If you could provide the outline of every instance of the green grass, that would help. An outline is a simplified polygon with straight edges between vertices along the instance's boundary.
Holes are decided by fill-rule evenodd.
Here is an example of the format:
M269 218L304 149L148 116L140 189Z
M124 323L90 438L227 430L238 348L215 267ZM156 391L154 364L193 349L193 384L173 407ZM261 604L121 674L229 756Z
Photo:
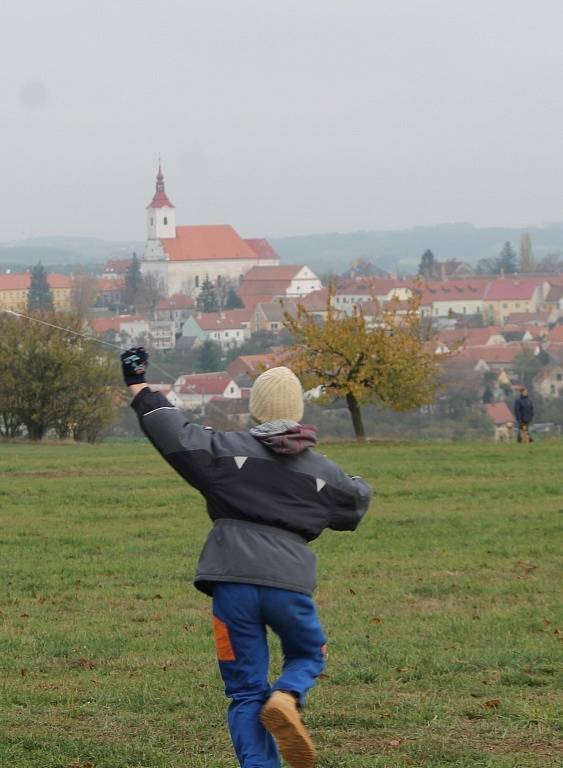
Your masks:
M563 765L562 698L563 615L561 610L563 502L563 440L526 446L485 443L422 445L381 444L324 446L323 450L349 470L367 476L379 490L370 513L356 534L326 533L314 546L319 558L320 585L317 596L331 648L326 675L312 693L306 719L318 744L321 768L403 768L409 766L472 768L543 768ZM195 561L209 526L201 498L179 479L146 443L94 446L1 444L0 458L0 765L21 768L205 768L235 768L225 724L225 701L214 659L209 601L190 585Z

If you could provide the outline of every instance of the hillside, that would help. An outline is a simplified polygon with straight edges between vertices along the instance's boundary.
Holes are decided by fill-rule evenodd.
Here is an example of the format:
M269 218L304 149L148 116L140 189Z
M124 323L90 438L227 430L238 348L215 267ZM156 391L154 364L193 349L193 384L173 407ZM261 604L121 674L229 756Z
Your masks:
M424 250L431 248L439 260L460 259L475 264L480 258L496 256L506 241L510 241L517 247L522 233L527 230L531 236L535 254L539 257L554 251L563 251L563 222L542 227L514 228L482 228L460 223L387 231L370 230L346 233L321 233L308 235L268 238L279 254L283 263L305 263L321 274L330 271L341 272L348 268L351 261L361 256L371 259L382 269L403 273L415 271ZM110 258L123 258L135 251L142 254L145 243L138 241L118 241L90 238L60 236L54 237L34 238L11 244L0 244L0 268L28 266L41 261L47 266L86 263L100 263Z
M418 266L421 254L429 247L439 260L457 259L475 263L481 258L497 256L507 239L517 248L522 233L526 231L530 233L535 254L539 257L554 251L563 251L563 222L543 227L503 228L481 228L468 224L461 223L388 231L363 231L348 233L324 233L305 236L270 238L285 263L306 263L313 269L323 273L331 270L338 272L347 268L352 260L362 256L372 260L380 267L389 271L412 272Z

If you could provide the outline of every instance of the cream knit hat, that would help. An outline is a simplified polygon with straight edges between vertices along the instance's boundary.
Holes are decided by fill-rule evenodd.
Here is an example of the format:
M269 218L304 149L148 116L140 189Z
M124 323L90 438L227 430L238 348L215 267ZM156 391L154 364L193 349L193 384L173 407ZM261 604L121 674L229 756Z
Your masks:
M285 419L298 422L302 419L304 409L302 388L299 379L290 369L284 366L269 368L255 380L251 390L249 407L251 416L259 423Z

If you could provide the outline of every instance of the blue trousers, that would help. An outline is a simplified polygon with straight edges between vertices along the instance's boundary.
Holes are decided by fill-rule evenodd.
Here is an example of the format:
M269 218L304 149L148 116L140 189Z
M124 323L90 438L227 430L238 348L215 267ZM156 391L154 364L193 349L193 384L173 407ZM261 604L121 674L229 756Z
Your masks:
M323 669L325 639L313 599L306 595L281 589L247 584L221 582L214 585L213 604L213 623L219 666L227 697L231 699L228 712L228 723L233 745L242 768L280 768L281 764L274 738L263 728L259 717L261 708L273 690L294 691L303 707L306 695ZM279 678L271 687L268 680L269 655L266 630L268 626L280 637L283 654L283 669Z

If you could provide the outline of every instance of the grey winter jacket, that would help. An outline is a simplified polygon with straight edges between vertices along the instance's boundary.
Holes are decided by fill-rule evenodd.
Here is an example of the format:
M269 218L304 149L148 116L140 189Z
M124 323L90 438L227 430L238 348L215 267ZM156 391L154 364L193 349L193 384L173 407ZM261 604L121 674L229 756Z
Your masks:
M282 455L271 450L249 432L217 432L188 422L184 413L171 405L163 395L146 388L137 394L132 403L144 432L168 463L191 485L201 492L207 503L208 513L214 524L201 553L195 578L195 587L208 594L212 594L214 582L223 581L259 584L311 594L316 586L316 558L306 543L319 536L326 527L335 530L354 530L368 509L372 490L361 478L348 476L335 464L309 448L296 455Z

